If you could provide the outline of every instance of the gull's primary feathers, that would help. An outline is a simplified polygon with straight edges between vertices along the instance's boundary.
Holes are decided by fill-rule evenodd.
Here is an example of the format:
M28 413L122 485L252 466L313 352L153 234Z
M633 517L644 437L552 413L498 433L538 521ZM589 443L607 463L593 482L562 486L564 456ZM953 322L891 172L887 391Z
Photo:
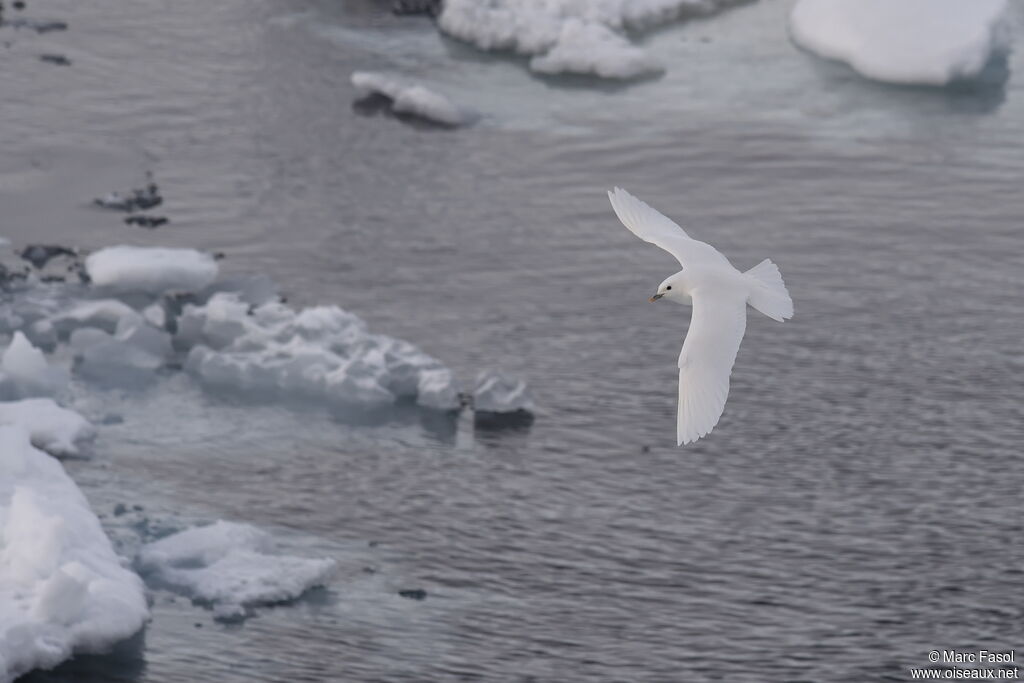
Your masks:
M664 215L620 188L615 188L609 195L613 209L624 225L638 237L667 251L679 261L683 269L665 280L650 301L665 299L693 306L691 321L679 358L679 395L677 419L677 445L695 441L711 431L721 416L728 396L730 375L746 326L746 304L780 322L793 316L793 305L777 266L767 259L748 271L740 272L714 247L689 237L683 229Z

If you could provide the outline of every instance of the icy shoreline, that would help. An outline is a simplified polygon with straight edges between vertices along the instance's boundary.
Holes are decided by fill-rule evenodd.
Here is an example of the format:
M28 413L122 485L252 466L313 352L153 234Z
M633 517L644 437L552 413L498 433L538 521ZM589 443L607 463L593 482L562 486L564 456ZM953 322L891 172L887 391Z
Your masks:
M64 471L61 464L30 444L28 432L19 425L0 426L0 627L0 681L6 683L35 668L50 668L78 653L100 653L141 630L149 614L143 586L139 577L122 566L99 522L80 490Z

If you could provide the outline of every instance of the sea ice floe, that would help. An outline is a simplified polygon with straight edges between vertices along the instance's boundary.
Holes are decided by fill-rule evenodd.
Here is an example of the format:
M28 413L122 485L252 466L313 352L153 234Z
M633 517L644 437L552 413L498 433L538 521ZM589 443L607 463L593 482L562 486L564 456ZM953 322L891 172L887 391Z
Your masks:
M525 381L492 371L482 371L477 377L475 390L473 396L473 404L475 412L480 413L504 414L513 413L533 413L534 405Z
M60 337L67 337L73 330L84 327L94 327L113 333L123 321L133 322L140 319L140 314L122 301L115 299L102 299L81 302L51 316L48 321Z
M150 247L116 246L102 249L88 256L85 262L86 270L94 286L112 292L158 294L169 291L188 292L199 291L213 282L218 275L218 266L213 256L193 249Z
M483 50L508 50L531 57L530 69L546 73L564 72L596 75L607 78L632 78L661 70L661 65L645 51L632 43L626 35L627 31L640 31L690 16L706 15L737 2L733 0L597 0L590 2L569 0L446 0L438 20L439 27L447 34L470 43Z
M19 426L0 425L0 630L0 681L7 683L33 668L49 669L77 653L100 653L139 631L148 615L142 580L123 567L81 491L65 473L60 463L31 445L29 433Z
M119 282L118 287L30 282L19 283L0 306L0 333L13 333L12 343L0 359L0 400L59 395L67 384L68 371L51 363L34 343L61 358L72 357L75 374L99 385L129 389L147 386L159 377L158 371L182 366L206 387L237 392L256 399L304 399L358 415L366 411L377 412L403 402L442 412L460 410L462 402L453 372L433 357L407 342L371 332L361 318L335 306L316 306L297 311L281 302L276 285L264 276L235 276L210 282L179 272L176 265L172 272L134 273L131 268L119 269L109 282ZM492 404L494 413L522 409L512 388L505 399L496 398L496 389L490 383L479 401L481 406ZM141 253L143 267L150 263L151 250L112 248L118 259ZM217 265L198 252L184 259ZM177 290L201 285L199 291L184 293ZM112 251L104 249L92 257Z
M337 569L336 561L329 558L306 558L275 554L273 538L267 533L250 525L221 521L205 526L192 528L145 545L139 553L136 565L155 584L168 586L181 592L190 598L211 605L218 617L233 617L245 615L245 607L282 602L297 598L310 588L325 585Z
M0 425L18 424L27 431L34 446L57 456L72 456L79 454L78 445L93 438L96 432L91 423L75 411L60 406L50 398L35 398L16 401L8 401L0 402Z
M351 82L363 96L380 95L391 101L391 107L394 112L418 117L447 126L457 126L467 123L470 118L467 113L444 96L420 84L407 82L399 78L379 73L357 71L352 74Z
M21 331L16 331L9 345L0 358L0 398L11 399L41 396L57 396L67 388L69 375L66 370L49 364L44 353L39 349L33 346Z
M179 319L175 345L190 350L184 367L209 385L251 393L318 400L336 408L373 408L392 405L398 399L415 399L423 406L443 410L456 409L460 404L452 375L440 362L406 342L369 332L360 318L335 306L310 307L297 312L278 302L250 308L234 293L217 293L203 306L187 305Z
M1007 49L1009 38L1007 0L798 0L790 16L790 33L797 44L824 57L845 62L863 76L884 82L943 86L955 81L974 79L981 74L994 55Z

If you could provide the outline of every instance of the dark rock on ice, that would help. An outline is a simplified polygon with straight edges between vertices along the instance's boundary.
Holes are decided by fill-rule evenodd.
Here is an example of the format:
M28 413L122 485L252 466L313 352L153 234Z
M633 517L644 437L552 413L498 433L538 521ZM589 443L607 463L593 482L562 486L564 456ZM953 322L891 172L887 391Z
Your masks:
M152 216L140 214L134 214L126 217L124 222L129 225L134 225L145 228L154 229L169 222L168 218L161 216Z
M19 254L21 258L30 262L36 269L42 269L51 260L59 256L68 256L77 259L77 255L72 249L57 245L27 245Z
M392 0L392 12L397 15L425 15L433 17L440 13L442 4L442 0Z
M71 61L66 56L59 54L41 54L39 57L40 61L62 66L71 66Z
M94 204L103 208L128 212L132 212L151 209L162 204L163 199L159 192L157 184L153 182L151 174L146 174L149 181L145 187L132 189L127 194L123 195L117 192L112 192L103 197L94 199Z
M11 20L0 20L0 27L10 27L17 30L22 29L34 30L41 34L50 32L67 30L68 24L65 22L57 20L39 20L19 18Z

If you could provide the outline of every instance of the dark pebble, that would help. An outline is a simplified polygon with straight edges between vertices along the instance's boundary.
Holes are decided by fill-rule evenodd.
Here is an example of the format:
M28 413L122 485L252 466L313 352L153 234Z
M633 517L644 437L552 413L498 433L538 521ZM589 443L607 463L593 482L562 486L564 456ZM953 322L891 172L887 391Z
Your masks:
M43 62L63 66L71 66L71 61L66 56L58 54L43 54L38 57Z
M392 0L392 12L397 15L424 15L434 17L440 12L442 2L439 0Z
M76 253L72 250L58 245L28 245L18 254L21 258L29 262L38 269L42 268L52 259L58 256L65 255L75 257Z
M169 222L168 218L160 216L150 216L138 214L127 216L123 221L129 225L135 225L150 229L154 229Z
M398 591L399 596L409 599L416 600L424 600L427 596L427 592L422 589L411 589L407 590L402 590Z

